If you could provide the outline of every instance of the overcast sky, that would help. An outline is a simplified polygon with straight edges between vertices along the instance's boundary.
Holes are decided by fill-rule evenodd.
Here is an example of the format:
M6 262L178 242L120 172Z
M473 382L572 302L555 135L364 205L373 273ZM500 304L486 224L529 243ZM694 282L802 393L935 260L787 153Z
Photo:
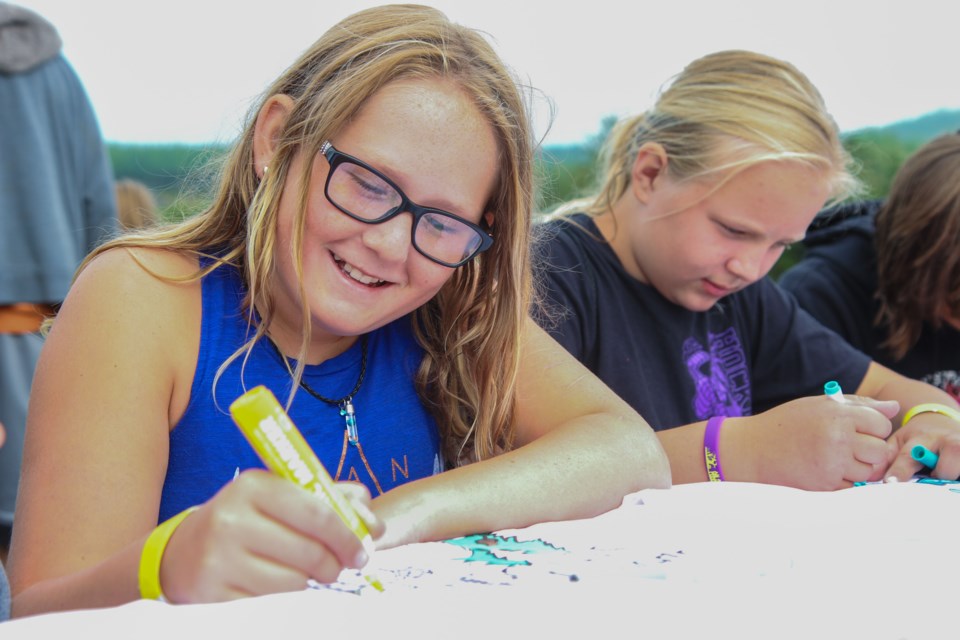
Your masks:
M432 3L457 21L486 32L507 62L541 94L534 121L548 144L578 142L597 132L604 116L630 114L649 107L659 86L695 57L721 49L744 47L793 61L819 88L843 131L916 117L943 108L960 108L960 4L954 0L579 0L438 0ZM244 113L258 93L325 30L354 11L382 3L357 0L17 0L51 20L62 33L66 53L87 86L106 138L113 142L228 142L236 136Z

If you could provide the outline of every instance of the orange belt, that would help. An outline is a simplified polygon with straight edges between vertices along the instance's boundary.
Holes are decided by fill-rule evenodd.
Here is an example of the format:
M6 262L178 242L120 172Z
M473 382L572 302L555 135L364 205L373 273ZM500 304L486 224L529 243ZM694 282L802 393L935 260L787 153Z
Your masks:
M0 305L0 334L21 334L34 333L39 331L44 320L56 314L56 307L50 304L36 303L16 303L14 304Z

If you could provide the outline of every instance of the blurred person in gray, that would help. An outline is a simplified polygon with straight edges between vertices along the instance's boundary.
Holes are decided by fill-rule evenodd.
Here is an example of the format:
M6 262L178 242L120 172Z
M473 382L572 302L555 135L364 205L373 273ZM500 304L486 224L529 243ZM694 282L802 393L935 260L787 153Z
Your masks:
M33 10L0 1L0 422L6 426L7 443L0 450L0 554L5 555L12 527L20 470L25 423L31 381L42 344L39 328L44 317L52 315L65 296L77 266L88 252L118 230L112 170L98 123L82 82L61 53L62 41L55 27Z

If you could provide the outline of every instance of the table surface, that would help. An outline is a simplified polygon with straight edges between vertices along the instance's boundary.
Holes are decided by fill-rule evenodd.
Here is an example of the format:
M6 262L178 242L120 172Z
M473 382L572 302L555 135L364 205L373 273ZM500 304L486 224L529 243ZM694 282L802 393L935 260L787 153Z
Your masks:
M356 572L345 572L337 584L222 604L178 606L144 600L109 609L67 612L11 621L0 625L0 639L72 637L121 638L265 638L288 633L319 635L335 633L393 638L436 633L460 638L597 636L603 633L632 637L806 638L917 638L956 633L954 584L960 560L955 539L960 517L960 484L906 483L869 485L827 494L752 483L700 483L628 495L620 508L591 519L553 523L377 552L368 567L384 584L385 592L377 592Z

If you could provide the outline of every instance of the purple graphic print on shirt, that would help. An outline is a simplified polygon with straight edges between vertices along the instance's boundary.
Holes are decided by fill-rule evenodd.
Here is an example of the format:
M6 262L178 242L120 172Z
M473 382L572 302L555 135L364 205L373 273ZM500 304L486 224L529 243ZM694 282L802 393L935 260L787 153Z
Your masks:
M693 407L698 419L707 419L714 416L739 416L751 414L751 391L750 378L742 345L733 327L718 334L708 332L708 347L704 347L696 338L688 338L683 345L683 358L695 387Z

